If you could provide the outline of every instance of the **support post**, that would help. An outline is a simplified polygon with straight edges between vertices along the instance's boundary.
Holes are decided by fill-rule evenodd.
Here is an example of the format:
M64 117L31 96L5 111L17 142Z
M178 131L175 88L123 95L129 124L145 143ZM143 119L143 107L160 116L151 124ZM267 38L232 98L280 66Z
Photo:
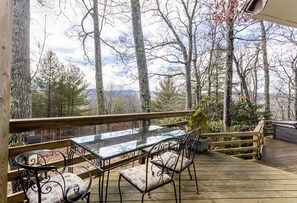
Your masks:
M12 40L12 0L0 0L0 26L1 30L0 35L0 187L0 203L7 203L7 193L8 171L8 148L9 128L10 110L9 112L10 100L10 84L11 76Z

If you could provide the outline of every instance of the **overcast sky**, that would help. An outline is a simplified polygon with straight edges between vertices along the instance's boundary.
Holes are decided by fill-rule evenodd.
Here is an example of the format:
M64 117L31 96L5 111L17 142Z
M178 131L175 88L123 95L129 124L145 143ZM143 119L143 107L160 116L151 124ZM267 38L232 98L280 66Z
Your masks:
M64 64L71 63L77 65L86 74L86 79L90 84L90 88L95 88L95 71L93 66L87 63L86 59L83 55L82 44L76 35L80 29L72 27L80 23L84 12L74 4L70 5L75 9L74 13L72 9L64 9L64 13L59 15L59 8L57 4L58 1L51 1L46 4L47 7L41 7L36 0L31 2L31 37L30 41L31 45L31 58L32 70L35 67L40 55L40 49L38 44L43 45L44 33L43 29L46 28L47 36L45 43L45 48L43 54L50 50L54 51L57 55L60 61L66 63ZM138 90L138 81L134 82L126 75L121 77L118 73L121 67L116 64L111 50L104 46L102 46L103 66L103 79L105 90L108 85L112 83L122 89L131 89ZM121 23L114 28L108 27L104 29L102 37L112 40L117 40L121 32L132 32L130 23L125 24ZM90 38L88 42L88 49L90 58L93 59L94 55L93 48L93 40ZM156 78L152 78L150 81L150 90L154 91L158 83ZM150 70L159 65L154 64L148 67ZM134 69L133 67L134 74L137 74L136 66ZM92 29L92 22L90 19L89 25Z

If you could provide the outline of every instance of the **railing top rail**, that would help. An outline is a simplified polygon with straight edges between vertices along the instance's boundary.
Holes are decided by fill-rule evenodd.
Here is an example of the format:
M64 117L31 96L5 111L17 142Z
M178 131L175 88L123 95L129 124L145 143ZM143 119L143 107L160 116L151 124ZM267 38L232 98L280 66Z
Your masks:
M36 130L45 129L49 129L68 128L85 126L105 124L134 121L144 120L173 117L189 116L193 114L194 110L187 110L189 111L167 112L158 112L144 113L124 114L102 115L87 116L67 117L42 118L18 119L10 119L10 133L18 132L22 132Z
M262 132L260 131L264 128L265 122L264 120L261 120L256 127L253 132L259 132L257 133Z
M253 131L245 131L243 132L228 132L212 133L207 133L206 135L211 137L214 136L229 136L244 135L242 136L246 135L250 136L257 135L257 132Z

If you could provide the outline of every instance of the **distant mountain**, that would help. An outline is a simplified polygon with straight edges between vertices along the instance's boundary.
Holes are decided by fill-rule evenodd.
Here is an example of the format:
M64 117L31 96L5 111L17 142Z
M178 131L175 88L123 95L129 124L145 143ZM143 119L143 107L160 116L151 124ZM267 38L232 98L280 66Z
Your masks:
M108 91L104 91L105 96L112 97L122 96L133 95L139 95L139 91L137 90L123 89L125 90L118 90ZM90 94L90 95L88 99L89 100L97 101L96 100L96 89L87 89L87 90ZM151 92L151 96L153 100L156 96L154 92Z

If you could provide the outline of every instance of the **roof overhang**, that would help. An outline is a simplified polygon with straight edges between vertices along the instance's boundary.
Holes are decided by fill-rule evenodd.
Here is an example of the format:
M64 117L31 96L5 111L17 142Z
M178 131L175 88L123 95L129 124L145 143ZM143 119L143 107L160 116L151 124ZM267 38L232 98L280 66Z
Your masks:
M246 5L244 9L245 12L251 14L253 18L260 20L263 20L272 22L297 28L297 0L248 0Z

